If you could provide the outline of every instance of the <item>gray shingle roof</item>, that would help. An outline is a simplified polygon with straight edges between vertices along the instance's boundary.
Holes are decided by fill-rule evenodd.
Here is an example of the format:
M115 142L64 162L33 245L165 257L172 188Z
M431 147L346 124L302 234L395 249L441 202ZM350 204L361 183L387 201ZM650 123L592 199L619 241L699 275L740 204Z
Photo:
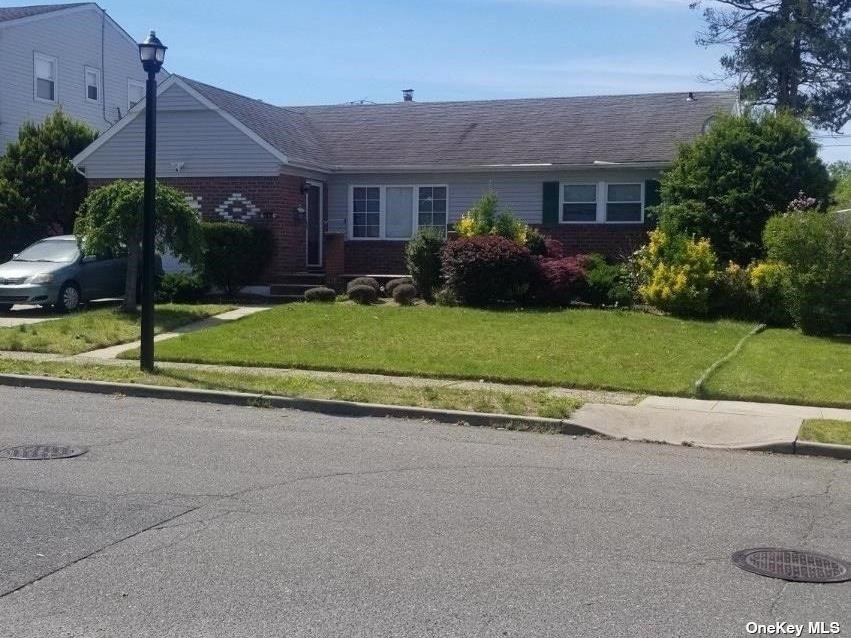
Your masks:
M8 7L0 7L0 22L14 20L57 11L93 3L71 3L69 4L34 5L30 6Z
M467 167L518 164L591 165L596 162L664 164L672 161L678 142L687 141L701 132L708 119L720 112L732 112L737 101L735 92L696 92L692 101L683 93L452 102L402 102L393 104L278 107L187 79L181 78L218 106L228 112L290 158L338 170L355 169Z

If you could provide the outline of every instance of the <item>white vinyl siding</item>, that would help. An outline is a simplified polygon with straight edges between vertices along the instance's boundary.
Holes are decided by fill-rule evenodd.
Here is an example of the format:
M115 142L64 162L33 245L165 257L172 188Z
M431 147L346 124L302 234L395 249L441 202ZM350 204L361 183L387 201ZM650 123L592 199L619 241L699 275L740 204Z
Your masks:
M84 70L85 96L86 100L93 102L99 102L101 95L101 73L99 69L92 68L87 66Z
M0 155L4 154L7 142L17 139L19 128L26 121L40 123L58 108L71 118L84 122L96 130L105 131L127 112L127 78L144 80L145 74L140 62L137 44L94 4L86 4L20 21L0 22L0 59L3 69L0 79ZM34 67L36 54L56 60L54 101L38 99ZM100 74L99 98L97 102L87 99L85 67L98 70ZM169 75L162 71L158 79L163 82Z
M138 103L145 99L146 90L146 86L144 82L128 79L127 84L128 110L133 108Z
M363 240L377 239L398 240L409 240L418 228L435 227L445 233L447 225L448 211L448 185L404 185L354 185L350 186L348 223L350 239Z
M34 95L36 100L47 102L57 102L57 76L58 62L57 58L36 52L34 55Z

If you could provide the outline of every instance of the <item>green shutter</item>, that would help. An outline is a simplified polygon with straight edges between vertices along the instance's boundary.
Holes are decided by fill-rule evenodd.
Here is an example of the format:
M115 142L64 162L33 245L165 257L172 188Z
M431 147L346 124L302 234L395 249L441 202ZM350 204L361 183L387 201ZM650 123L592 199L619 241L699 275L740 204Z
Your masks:
M661 183L657 180L645 180L645 207L658 206L661 202Z
M559 223L559 182L543 182L543 197L542 222L544 225L555 224Z

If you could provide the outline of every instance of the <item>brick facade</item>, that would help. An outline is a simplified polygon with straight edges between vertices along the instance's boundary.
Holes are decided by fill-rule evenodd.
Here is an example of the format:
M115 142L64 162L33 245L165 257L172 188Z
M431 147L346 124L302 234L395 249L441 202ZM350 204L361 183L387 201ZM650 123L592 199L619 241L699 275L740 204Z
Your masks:
M596 253L601 254L613 260L624 261L637 249L647 241L647 232L652 229L651 225L643 224L558 224L556 225L535 225L541 233L564 244L566 255Z
M296 208L304 206L305 198L302 189L306 179L297 176L282 175L271 177L248 177L160 178L160 182L170 185L186 193L205 221L237 221L268 228L273 237L273 251L269 263L258 284L266 284L280 282L283 275L306 271L306 226L304 216L296 213ZM89 180L90 187L96 188L112 180Z
M273 177L244 177L166 178L159 180L186 193L205 221L237 221L269 228L273 238L273 254L259 284L281 283L285 275L304 272L306 268L306 224L304 215L295 211L305 203L303 190L305 177L281 175ZM324 245L324 264L329 284L338 284L342 274L401 274L406 272L404 253L406 241L346 241L344 234L326 233ZM559 224L536 226L542 233L564 243L567 254L586 253L599 253L616 260L623 260L646 241L646 233L652 226L629 224ZM93 189L112 180L88 180ZM323 191L326 200L322 210L327 211L327 187Z

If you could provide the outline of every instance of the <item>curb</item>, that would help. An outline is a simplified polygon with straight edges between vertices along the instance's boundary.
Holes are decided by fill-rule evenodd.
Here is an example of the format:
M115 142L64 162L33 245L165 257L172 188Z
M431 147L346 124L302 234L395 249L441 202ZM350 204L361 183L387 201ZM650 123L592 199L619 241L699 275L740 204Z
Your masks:
M61 390L102 394L115 394L140 398L153 398L252 407L284 408L325 414L335 416L362 417L386 417L430 420L443 423L456 424L462 423L472 426L548 431L571 435L606 435L568 420L539 417L391 405L319 399L299 398L238 392L97 381L9 374L0 374L0 385L6 386Z
M831 444L808 441L797 440L794 444L795 454L831 457L838 459L851 460L851 446L838 444Z
M299 398L238 392L84 380L10 374L0 374L0 386L4 386L59 390L111 395L164 399L249 407L281 408L320 413L333 416L364 417L384 417L428 420L449 424L463 424L479 427L492 427L518 430L545 431L570 435L593 435L608 439L637 440L612 436L602 431L568 420L539 417L366 403L319 399ZM739 451L758 451L784 454L820 456L846 460L851 458L851 446L802 441L769 441L745 446L693 445L688 446L704 449Z

